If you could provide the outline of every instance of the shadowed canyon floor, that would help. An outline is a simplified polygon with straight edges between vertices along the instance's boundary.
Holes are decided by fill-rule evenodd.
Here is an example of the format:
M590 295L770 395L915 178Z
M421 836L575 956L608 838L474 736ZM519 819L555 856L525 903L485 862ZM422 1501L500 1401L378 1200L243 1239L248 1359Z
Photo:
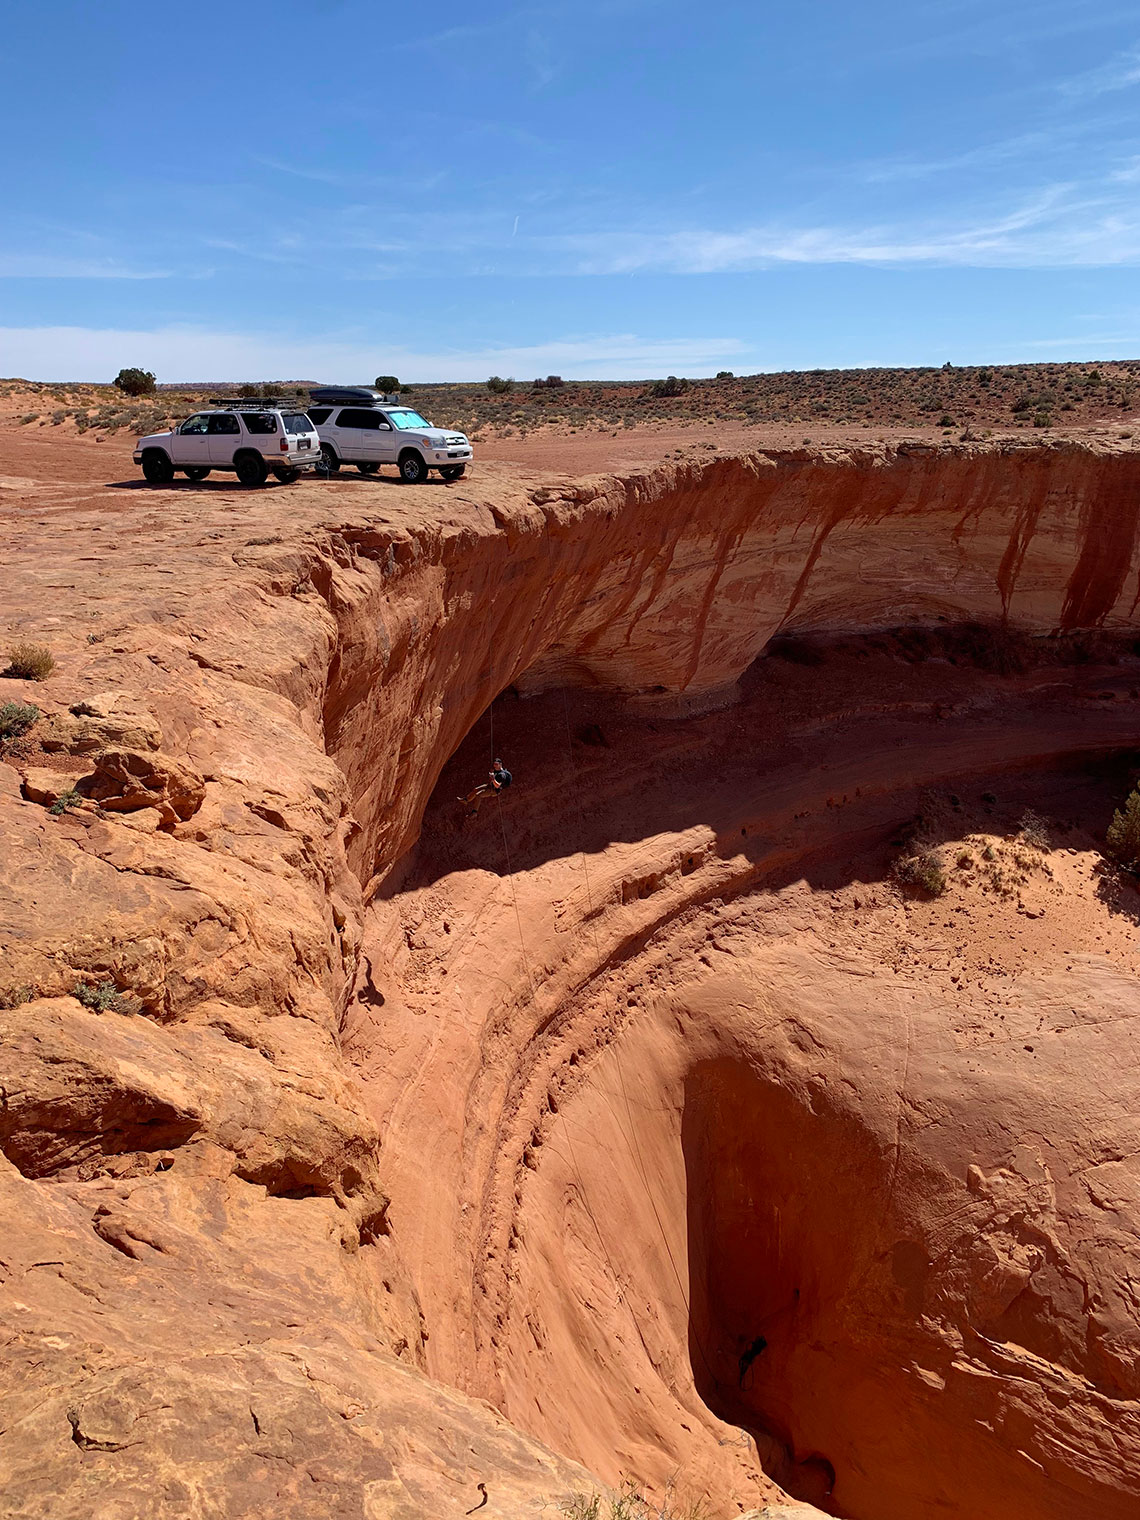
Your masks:
M11 553L3 632L50 646L57 668L42 684L0 677L0 702L35 702L43 716L0 756L0 1171L6 1226L0 1258L0 1480L13 1516L462 1516L536 1516L626 1475L722 1517L790 1503L860 1520L1124 1520L1140 1506L1140 1326L1132 1279L1140 1201L1137 883L1102 860L1103 828L1135 777L1139 681L1140 463L1107 443L776 447L574 478L502 459L449 488L347 479L246 493L224 480L151 491L132 482L119 445L12 436L0 507ZM501 753L516 784L470 818L458 801ZM896 867L912 856L937 864L944 892L908 890Z

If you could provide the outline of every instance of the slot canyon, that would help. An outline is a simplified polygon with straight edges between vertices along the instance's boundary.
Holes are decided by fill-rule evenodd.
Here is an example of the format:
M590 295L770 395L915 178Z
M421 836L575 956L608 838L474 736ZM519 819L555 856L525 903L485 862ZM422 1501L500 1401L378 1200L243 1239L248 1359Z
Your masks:
M0 675L0 704L35 702L42 716L0 756L0 1347L0 1492L11 1517L301 1517L523 1520L627 1480L718 1520L747 1515L885 1520L1133 1520L1140 1512L1140 1067L1140 889L1103 855L1105 830L1140 766L1140 464L1131 452L1092 442L786 448L582 476L494 463L446 490L340 481L264 491L106 490L95 468L59 485L0 478L8 557L6 634L51 646L57 670L39 685ZM470 811L461 800L501 754L515 783ZM906 863L939 873L936 890L907 878Z

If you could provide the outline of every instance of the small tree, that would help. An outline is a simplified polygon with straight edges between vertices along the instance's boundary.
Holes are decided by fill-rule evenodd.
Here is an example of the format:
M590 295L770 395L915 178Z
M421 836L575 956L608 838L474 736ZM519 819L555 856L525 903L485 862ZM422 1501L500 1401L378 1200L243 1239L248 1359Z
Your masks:
M378 375L375 379L374 384L375 388L386 393L393 393L398 392L401 388L400 382L396 376L392 375Z
M726 379L731 379L735 377L732 371L722 370L717 373L716 378L717 380Z
M1133 867L1140 863L1140 786L1131 792L1122 809L1116 810L1107 831L1106 840L1108 850L1120 863L1128 867Z
M156 391L156 378L153 373L139 368L122 368L112 383L126 395L137 396L152 394Z
M514 385L514 378L504 378L497 376L491 376L486 383L486 388L493 394L504 394L512 390Z

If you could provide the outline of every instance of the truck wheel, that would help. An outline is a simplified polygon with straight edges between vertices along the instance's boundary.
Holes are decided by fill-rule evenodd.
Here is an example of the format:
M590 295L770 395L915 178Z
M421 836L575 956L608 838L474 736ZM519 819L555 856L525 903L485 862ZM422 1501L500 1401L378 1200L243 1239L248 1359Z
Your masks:
M150 483L166 485L173 481L175 472L168 455L162 449L149 449L144 452L142 459L142 468L145 479Z
M446 481L453 481L462 477L465 472L465 465L460 464L451 466L442 467L440 471L442 478Z
M293 484L299 477L300 471L296 468L292 467L276 467L271 471L278 481L284 484Z
M258 487L265 485L268 471L264 458L259 454L248 451L239 454L235 459L234 464L238 479L243 486Z
M406 483L424 483L428 477L428 468L422 457L417 451L409 449L402 453L399 460L399 467L402 480Z
M379 470L379 462L358 462L357 467L360 474L366 476L374 476Z
M323 444L321 448L321 454L325 467L329 474L336 474L340 468L340 461L334 449L328 444Z
M186 467L184 472L188 480L192 482L197 482L207 477L210 473L209 467L196 466L198 467Z

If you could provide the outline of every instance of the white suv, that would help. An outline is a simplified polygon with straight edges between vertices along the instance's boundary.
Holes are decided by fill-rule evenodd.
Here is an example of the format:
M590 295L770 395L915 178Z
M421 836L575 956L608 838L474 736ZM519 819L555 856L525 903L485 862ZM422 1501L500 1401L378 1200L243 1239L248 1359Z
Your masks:
M212 410L200 412L175 428L138 439L133 457L149 483L169 484L179 470L192 481L201 481L213 470L235 471L243 486L263 486L270 472L282 483L293 483L303 471L313 471L320 462L320 439L308 415L266 398L239 402L213 401Z
M354 464L362 474L373 475L386 463L398 466L402 479L410 484L425 481L433 468L447 481L459 479L473 458L471 444L463 433L433 427L416 410L367 387L324 387L311 390L307 413L318 429L325 466L333 474L344 464Z

